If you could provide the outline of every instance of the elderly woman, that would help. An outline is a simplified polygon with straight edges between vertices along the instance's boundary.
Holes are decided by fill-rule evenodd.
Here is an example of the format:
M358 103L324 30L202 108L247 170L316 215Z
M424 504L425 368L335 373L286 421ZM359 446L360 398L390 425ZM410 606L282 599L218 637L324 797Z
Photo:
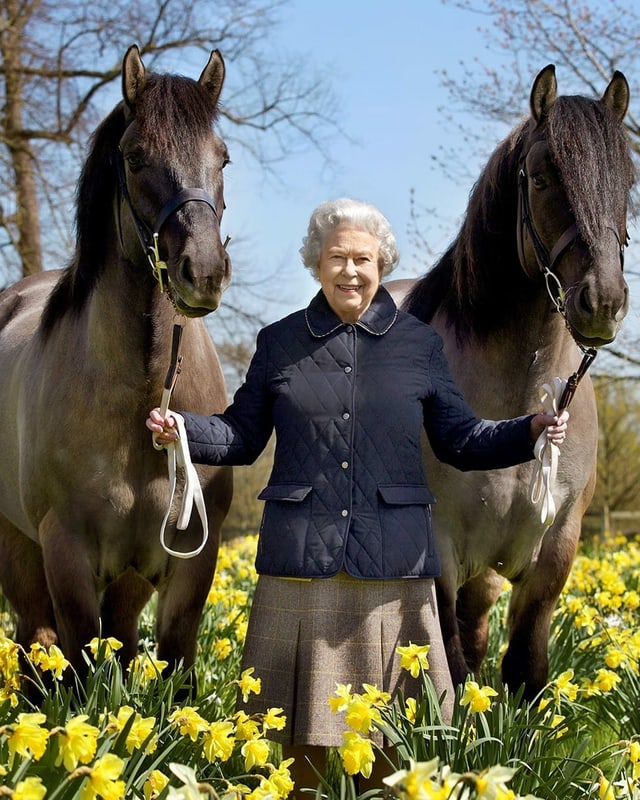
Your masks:
M556 445L564 440L567 418L537 414L497 422L477 418L451 380L438 333L399 309L379 281L395 267L399 255L390 224L374 206L343 198L320 205L312 214L300 255L322 287L307 307L261 330L247 377L224 414L205 416L182 412L194 462L231 465L253 463L275 430L276 444L272 474L260 496L265 502L256 562L259 575L242 664L254 667L263 687L250 712L281 706L287 718L287 728L273 735L283 743L285 756L297 756L294 774L299 786L317 785L313 773L302 774L305 753L322 775L324 747L343 744L344 718L331 712L328 702L340 682L360 692L364 682L390 693L416 694L419 683L399 667L397 646L429 645L429 674L438 693L446 692L444 714L450 714L453 692L440 632L433 580L440 570L431 523L432 496L423 469L420 440L423 427L438 458L463 470L503 468L532 459L534 442L544 429ZM176 438L174 414L153 409L146 424L162 444Z

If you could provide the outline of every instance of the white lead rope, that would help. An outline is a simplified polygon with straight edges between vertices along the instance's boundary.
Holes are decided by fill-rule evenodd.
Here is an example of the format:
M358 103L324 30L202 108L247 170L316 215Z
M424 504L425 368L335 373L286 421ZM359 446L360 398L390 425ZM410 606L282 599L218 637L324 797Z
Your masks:
M557 473L560 449L547 438L547 428L538 437L534 446L534 453L536 461L530 484L530 500L535 505L540 504L540 522L548 528L555 519L557 509L553 494ZM559 406L567 381L556 376L550 384L546 382L541 388L541 400L545 414L559 415Z
M204 498L198 475L190 457L187 436L183 418L179 415L174 413L179 439L164 446L167 451L170 490L168 508L161 525L160 538L161 545L168 554L183 559L195 557L202 551L208 541L208 523ZM202 537L200 545L196 549L189 551L178 551L171 548L167 545L165 540L167 523L172 509L177 483L177 479L179 468L183 473L184 487L180 510L176 524L177 530L185 530L189 524L194 502L202 524Z
M197 556L204 548L208 539L208 522L203 494L198 475L190 457L186 430L182 416L174 412L179 440L164 445L157 442L156 434L152 435L153 447L158 450L166 449L167 453L170 490L167 511L161 524L160 537L161 546L170 555L184 560ZM176 524L177 530L185 530L188 526L191 518L194 502L202 524L202 537L200 545L192 551L175 551L166 544L166 528L172 509L180 470L184 483L182 499ZM171 363L166 377L160 407L163 417L168 413L172 392L179 373L182 358L179 354L182 326L174 325Z

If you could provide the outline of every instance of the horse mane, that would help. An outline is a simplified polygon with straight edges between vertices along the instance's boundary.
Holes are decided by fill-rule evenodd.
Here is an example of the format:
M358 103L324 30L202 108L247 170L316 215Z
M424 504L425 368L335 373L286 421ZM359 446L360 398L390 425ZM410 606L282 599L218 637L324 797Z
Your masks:
M580 233L587 245L592 246L604 227L625 218L625 204L635 177L635 169L630 155L628 140L622 125L603 103L593 101L581 96L560 96L550 107L547 124L547 140L554 163L559 166L564 186Z
M79 313L91 295L105 269L113 235L114 199L118 190L118 146L124 132L133 119L126 114L124 104L121 100L96 129L90 139L88 155L81 171L76 190L76 244L74 254L53 291L43 312L42 325L45 335L53 328L59 318L68 312ZM136 101L135 120L141 137L151 151L162 154L189 154L203 137L209 134L217 116L217 108L213 106L210 96L198 82L186 77L167 74L147 73L143 90Z
M483 338L497 330L517 312L519 300L525 300L532 284L519 265L516 240L517 210L517 174L522 147L536 123L531 118L520 123L496 148L471 192L465 217L458 235L433 268L415 283L404 304L404 308L425 322L430 322L439 309L445 313L448 325L454 327L459 341L467 340L471 334ZM624 204L634 180L634 170L624 129L604 104L579 96L561 96L551 105L544 123L547 142L567 194L580 234L587 243L594 242L602 226L624 217Z

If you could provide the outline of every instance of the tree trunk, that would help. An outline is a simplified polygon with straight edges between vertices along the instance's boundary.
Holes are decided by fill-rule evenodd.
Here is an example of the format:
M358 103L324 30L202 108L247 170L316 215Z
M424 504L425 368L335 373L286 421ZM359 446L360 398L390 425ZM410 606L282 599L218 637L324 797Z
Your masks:
M16 212L13 221L17 234L17 240L23 275L31 274L42 270L42 255L38 197L35 176L35 159L28 139L23 136L23 97L22 66L20 57L24 26L33 10L34 4L22 6L15 0L6 0L4 8L5 25L0 40L5 86L4 128L5 142L13 168L15 179Z

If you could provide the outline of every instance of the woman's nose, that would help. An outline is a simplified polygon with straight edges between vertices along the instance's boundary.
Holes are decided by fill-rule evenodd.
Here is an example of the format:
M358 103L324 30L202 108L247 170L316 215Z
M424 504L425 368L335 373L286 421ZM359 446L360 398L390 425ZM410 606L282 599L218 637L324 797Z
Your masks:
M342 272L347 275L352 275L356 274L356 267L354 261L351 259L346 259L343 266Z

